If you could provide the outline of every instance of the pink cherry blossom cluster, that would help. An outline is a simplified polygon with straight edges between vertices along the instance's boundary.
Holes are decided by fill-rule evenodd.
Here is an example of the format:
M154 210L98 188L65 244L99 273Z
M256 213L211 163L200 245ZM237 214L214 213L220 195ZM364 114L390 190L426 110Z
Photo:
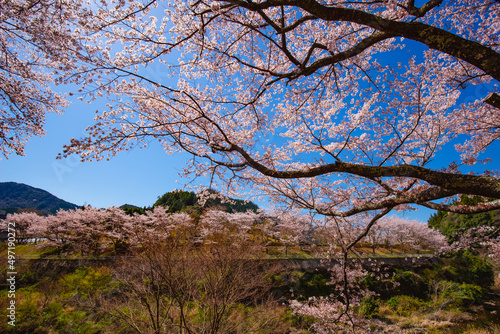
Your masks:
M91 11L87 10L85 2L81 0L71 1L53 1L49 0L33 1L6 0L1 2L0 23L0 100L0 154L6 157L12 153L24 156L24 148L28 139L33 136L41 136L45 133L44 126L46 113L51 112L62 113L69 104L65 95L55 90L54 85L60 84L77 71L83 61L90 59L97 50L86 43L91 32L76 27L86 26L86 22L93 20Z
M471 228L464 232L459 234L459 239L453 243L452 242L451 249L453 251L458 251L476 248L480 248L491 258L500 258L500 228L492 226L478 226L480 227Z
M367 235L366 240L371 243L377 245L383 244L388 246L403 245L414 251L425 250L433 250L439 252L448 248L446 237L438 231L431 228L425 223L414 220L406 219L395 216L389 216L382 219L375 224Z
M204 213L201 217L199 222L200 228L199 235L203 241L231 243L235 245L249 238L249 233L254 225L261 220L261 214L255 213L250 211L245 213L238 212L234 213L228 213L223 211L211 209Z

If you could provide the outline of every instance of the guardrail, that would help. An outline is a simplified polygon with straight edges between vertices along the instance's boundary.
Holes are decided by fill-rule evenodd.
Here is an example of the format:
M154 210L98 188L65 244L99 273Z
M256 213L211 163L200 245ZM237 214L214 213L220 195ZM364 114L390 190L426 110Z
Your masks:
M427 265L438 264L440 261L438 257L430 254L405 254L404 256L392 257L365 257L360 259L362 263L367 266L371 264L378 266L382 265L394 267L407 267ZM326 269L341 262L337 259L311 258L312 259L294 258L288 258L284 259L266 259L256 260L261 262L265 265L277 265L286 269L305 271L313 271L319 269ZM68 257L62 257L55 255L43 257L32 255L18 257L17 260L26 261L68 262L77 263L77 261L90 262L103 262L136 258L133 256L90 256Z

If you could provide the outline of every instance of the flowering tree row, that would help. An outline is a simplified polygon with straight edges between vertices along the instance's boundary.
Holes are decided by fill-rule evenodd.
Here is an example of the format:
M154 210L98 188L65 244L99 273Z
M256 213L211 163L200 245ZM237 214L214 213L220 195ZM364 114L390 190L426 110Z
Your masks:
M338 261L331 268L331 283L335 288L333 293L327 297L312 298L306 302L292 301L290 305L295 313L314 317L319 320L315 325L318 331L325 329L338 330L351 326L358 328L368 324L366 320L358 317L354 307L361 305L363 299L374 294L363 283L367 276L371 275L376 279L384 279L387 274L376 267L367 268L355 259L345 257L365 226L365 222L356 222L351 219L333 219L322 221L315 221L313 229L310 221L305 216L291 213L283 214L272 219L260 213L251 212L230 214L219 210L207 210L197 221L192 217L184 213L168 213L164 207L156 207L143 215L137 214L129 215L119 208L97 209L88 207L83 209L64 211L59 211L56 215L44 217L31 213L9 215L6 221L15 223L24 238L43 238L63 251L73 252L77 251L83 254L98 253L107 250L121 251L161 244L160 239L164 242L183 243L189 248L207 244L216 251L221 247L234 247L238 245L248 244L250 237L256 242L265 242L271 238L279 240L287 247L300 242L317 242L326 243L331 246L328 256ZM368 232L365 237L368 242L376 244L384 243L393 245L408 244L413 249L437 249L446 246L446 239L438 233L417 222L389 216L379 221Z
M45 217L30 213L23 213L8 215L6 223L15 223L19 240L35 239L43 239L63 250L79 251L83 254L94 253L99 253L111 247L115 252L121 249L141 244L141 238L145 235L168 235L174 233L186 233L186 240L197 243L212 242L228 242L235 243L241 240L260 219L260 215L252 212L231 214L220 211L208 211L197 221L187 214L183 213L167 213L164 207L156 207L143 215L139 214L128 215L121 209L114 207L103 209L87 207L82 209L59 211L54 215Z
M45 217L32 213L21 213L8 215L6 223L15 223L18 241L44 239L62 248L77 249L84 253L101 251L110 246L116 251L119 247L138 244L138 232L154 233L166 233L183 228L189 228L192 239L200 242L235 243L251 237L258 243L264 244L271 240L277 240L287 247L303 243L318 243L335 245L342 234L354 236L359 233L359 228L363 224L343 224L341 230L336 230L331 222L324 225L319 221L312 223L306 216L294 213L286 213L273 217L260 213L249 211L245 213L229 213L214 209L205 211L200 218L196 219L185 213L168 213L164 207L157 207L142 214L127 215L122 209L114 207L103 209L87 207L81 209L60 211L55 215ZM446 245L446 239L438 232L419 222L395 217L388 217L378 222L370 230L363 240L371 245L374 251L380 245L391 247L398 245L404 245L410 249L417 250L425 249L437 250Z

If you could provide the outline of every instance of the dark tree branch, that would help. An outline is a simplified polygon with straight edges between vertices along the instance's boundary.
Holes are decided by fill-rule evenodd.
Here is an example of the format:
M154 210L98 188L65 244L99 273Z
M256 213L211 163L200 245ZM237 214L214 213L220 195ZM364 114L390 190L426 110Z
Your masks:
M496 93L492 92L485 98L484 102L487 103L492 106L500 109L500 95L499 95Z
M441 204L429 202L419 203L420 205L436 210L464 214L472 214L486 212L490 211L494 209L500 209L500 200L496 200L490 202L480 203L474 206L458 205L450 204L452 205Z
M500 179L493 177L474 175L467 175L448 173L435 171L427 168L411 165L379 166L370 166L340 162L308 168L302 170L282 171L271 169L253 159L245 150L233 143L229 150L238 152L244 158L248 165L265 175L270 177L287 179L298 178L306 178L335 173L346 173L368 178L381 177L407 177L414 178L425 181L430 184L447 190L457 194L461 193L496 198L500 198Z
M483 71L500 82L500 54L494 50L477 42L469 40L439 28L420 22L401 22L385 18L356 9L330 7L313 0L268 0L260 3L238 0L228 0L228 2L253 11L257 11L278 6L292 6L297 7L320 19L327 21L351 22L367 26L393 37L402 37L423 43L429 47L465 61ZM435 0L418 9L409 7L416 16L420 16L441 3Z

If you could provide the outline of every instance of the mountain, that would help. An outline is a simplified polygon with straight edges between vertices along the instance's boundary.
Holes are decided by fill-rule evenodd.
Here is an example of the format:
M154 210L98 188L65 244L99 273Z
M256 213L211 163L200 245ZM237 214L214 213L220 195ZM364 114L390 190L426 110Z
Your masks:
M45 214L56 213L60 208L65 210L72 209L80 207L78 206L60 199L46 191L41 189L32 187L24 184L12 182L0 182L0 209L12 212L14 208L21 209L32 209L40 211Z

